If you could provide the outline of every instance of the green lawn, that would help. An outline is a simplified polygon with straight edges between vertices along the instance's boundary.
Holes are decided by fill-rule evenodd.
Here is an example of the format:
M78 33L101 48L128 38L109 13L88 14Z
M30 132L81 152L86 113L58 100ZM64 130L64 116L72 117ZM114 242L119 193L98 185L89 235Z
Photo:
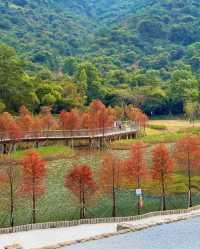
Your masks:
M72 156L74 153L73 149L72 149L69 147L62 145L53 145L51 146L42 147L31 149L25 150L21 150L11 153L11 156L15 158L16 159L20 159L29 152L32 151L37 151L45 160L45 158L49 159L53 159L57 158L64 157Z

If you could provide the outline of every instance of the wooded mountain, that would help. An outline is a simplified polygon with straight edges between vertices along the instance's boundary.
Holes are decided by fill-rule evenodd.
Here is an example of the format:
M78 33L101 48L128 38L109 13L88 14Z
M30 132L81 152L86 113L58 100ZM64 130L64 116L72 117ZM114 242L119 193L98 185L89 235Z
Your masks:
M2 0L0 4L0 42L16 49L18 66L22 58L24 62L22 66L25 74L22 81L28 77L29 95L32 88L33 103L29 103L35 110L42 104L51 104L56 112L63 107L69 108L86 105L93 98L99 98L107 104L113 104L132 103L138 106L148 113L162 114L183 112L186 105L199 101L200 55L200 0L72 0ZM19 106L19 98L12 103L4 103L10 108ZM8 101L0 92L0 97L3 103ZM31 98L27 97L25 103ZM2 65L5 64L2 58Z
M73 55L82 54L84 50L88 47L96 31L107 26L112 27L118 23L129 13L135 12L147 3L152 1L142 0L143 1L135 0L101 0L97 1L91 0L9 0L3 0L0 4L0 30L1 34L0 41L16 48L19 52L23 53L34 62L47 64L51 68L57 68L63 57Z

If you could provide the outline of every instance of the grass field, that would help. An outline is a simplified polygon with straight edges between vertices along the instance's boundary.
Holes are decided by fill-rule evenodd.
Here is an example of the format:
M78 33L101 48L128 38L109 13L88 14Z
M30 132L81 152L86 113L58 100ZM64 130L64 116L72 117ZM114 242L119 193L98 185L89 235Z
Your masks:
M138 139L126 140L126 139L118 141L113 142L111 146L114 149L128 149L132 143L133 143L139 140L139 141L143 141L147 144L168 143L173 143L182 138L188 136L194 135L199 137L200 139L200 121L196 122L193 124L187 121L183 120L150 120L146 129L145 134L140 135L136 138Z
M162 125L166 126L168 131L170 132L174 132L179 131L183 129L192 128L196 128L194 127L198 128L199 127L200 129L200 121L196 121L195 123L191 123L185 120L150 120L149 123L149 125Z
M22 150L16 151L12 153L12 157L16 159L20 159L29 152L32 151L36 151L39 153L41 157L48 160L52 160L58 158L73 156L74 152L71 148L63 145L52 145L50 146L42 147L31 149L26 150Z

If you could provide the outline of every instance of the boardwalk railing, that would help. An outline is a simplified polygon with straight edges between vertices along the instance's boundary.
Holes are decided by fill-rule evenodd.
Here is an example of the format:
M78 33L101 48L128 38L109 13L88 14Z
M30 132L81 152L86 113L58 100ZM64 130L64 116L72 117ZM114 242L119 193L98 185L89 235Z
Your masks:
M93 138L110 137L118 135L125 135L137 133L138 129L140 128L136 125L134 124L127 126L120 127L122 128L117 127L92 129L70 130L57 130L41 131L37 131L25 132L20 136L16 137L14 133L10 132L6 133L0 133L0 141L3 142L15 141L26 140L48 139L76 139Z

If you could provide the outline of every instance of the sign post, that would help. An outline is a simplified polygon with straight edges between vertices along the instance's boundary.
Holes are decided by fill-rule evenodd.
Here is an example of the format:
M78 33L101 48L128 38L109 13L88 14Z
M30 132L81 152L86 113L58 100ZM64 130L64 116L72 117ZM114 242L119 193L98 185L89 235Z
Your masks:
M142 196L142 189L136 189L136 196L138 197Z
M140 209L144 206L144 202L143 197L142 189L138 189L140 188L136 189L135 194L136 192L137 201L137 205L138 215L140 215Z

